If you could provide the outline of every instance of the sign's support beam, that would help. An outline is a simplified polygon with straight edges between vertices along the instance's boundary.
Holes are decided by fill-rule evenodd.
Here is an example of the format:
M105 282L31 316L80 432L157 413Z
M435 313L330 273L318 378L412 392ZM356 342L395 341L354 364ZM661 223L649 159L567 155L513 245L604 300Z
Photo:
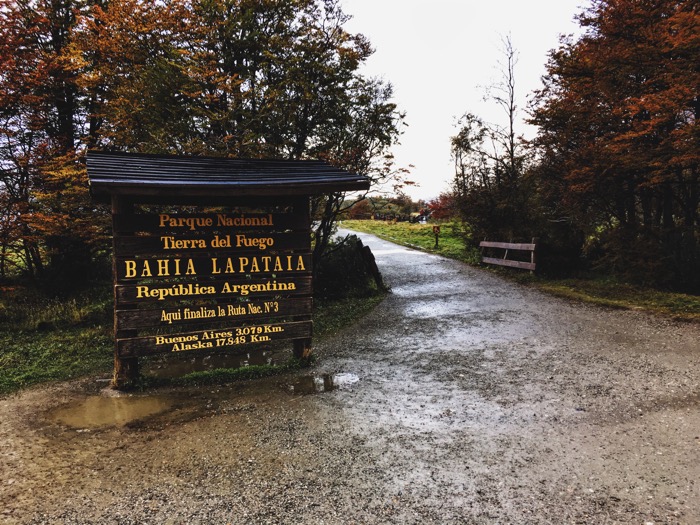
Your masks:
M137 357L120 357L118 347L118 341L123 338L133 337L137 334L137 330L122 330L118 329L117 316L117 288L115 282L113 287L114 299L114 339L115 343L114 352L114 369L112 381L112 387L117 388L121 388L137 380L139 376L139 366ZM112 195L112 216L115 217L119 215L131 215L134 211L134 207L133 202L117 195ZM113 275L117 276L116 269L116 257L113 257ZM117 235L113 237L113 251L116 247ZM136 308L128 305L123 308Z
M304 339L297 339L293 341L293 355L295 359L306 360L311 356L312 350L312 338L306 338ZM294 214L302 218L304 222L310 225L310 198L306 196L295 200L293 207ZM308 233L310 236L310 227Z

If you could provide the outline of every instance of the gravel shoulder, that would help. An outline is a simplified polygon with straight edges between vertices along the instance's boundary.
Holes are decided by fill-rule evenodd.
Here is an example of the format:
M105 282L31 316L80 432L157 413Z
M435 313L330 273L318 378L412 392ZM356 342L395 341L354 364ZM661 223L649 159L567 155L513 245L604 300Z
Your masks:
M162 390L122 397L108 397L98 377L34 388L0 399L0 522L10 524L359 523L700 524L700 327L636 312L611 310L570 303L508 282L458 262L403 248L366 234L359 235L371 247L392 293L373 313L339 335L316 345L317 366L310 372L202 389Z

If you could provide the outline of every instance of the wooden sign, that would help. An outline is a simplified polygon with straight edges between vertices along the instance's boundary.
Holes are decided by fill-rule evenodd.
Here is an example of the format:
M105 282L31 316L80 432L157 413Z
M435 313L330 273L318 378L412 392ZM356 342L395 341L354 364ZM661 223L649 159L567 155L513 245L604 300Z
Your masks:
M226 251L231 253L248 252L265 253L282 250L310 250L310 238L308 234L303 233L265 233L253 234L247 233L198 235L184 234L168 234L144 236L120 236L115 243L115 256L150 255L193 254L207 252L217 252Z
M273 319L310 314L312 307L312 299L308 297L297 298L268 298L229 302L230 301L204 303L194 307L178 305L159 308L152 308L141 310L117 310L116 315L117 330L129 330L153 327L177 327L194 321L209 322L214 323L224 321L230 324L237 324L242 321L252 321L256 322L262 319Z
M118 305L130 303L159 302L166 302L196 299L213 299L219 297L227 298L266 297L274 297L302 295L309 295L312 291L310 277L294 278L262 278L250 279L245 277L223 281L190 281L171 284L167 283L154 283L127 285L117 285L115 289Z
M311 275L311 253L294 253L262 255L258 253L236 253L224 252L215 254L194 256L175 257L117 257L115 261L116 267L116 278L118 282L131 282L146 279L153 280L183 278L187 279L204 277L221 278L235 277L241 275L271 274L276 276L303 275Z
M369 179L317 160L243 159L88 151L87 168L91 194L95 199L111 202L113 223L115 322L115 364L113 384L118 387L138 377L138 356L155 354L212 351L232 351L245 345L265 345L281 340L293 340L295 357L307 357L311 348L312 278L310 196L330 193L369 190Z
M309 218L302 215L290 213L231 213L220 212L196 214L186 213L174 214L170 213L152 214L135 214L115 215L113 219L115 233L150 231L159 231L163 233L216 231L222 229L239 231L266 230L282 226L288 229L303 231L309 231Z
M150 354L179 352L197 350L223 350L240 345L266 343L279 340L307 338L311 336L312 325L310 321L285 323L273 323L261 325L249 325L217 329L125 339L118 341L118 352L121 357L141 356Z
M228 212L224 211L193 213L190 207L186 213L117 213L113 214L114 254L116 355L120 359L163 353L178 353L190 351L229 351L244 345L257 345L282 340L310 340L312 333L312 266L308 212L294 213Z

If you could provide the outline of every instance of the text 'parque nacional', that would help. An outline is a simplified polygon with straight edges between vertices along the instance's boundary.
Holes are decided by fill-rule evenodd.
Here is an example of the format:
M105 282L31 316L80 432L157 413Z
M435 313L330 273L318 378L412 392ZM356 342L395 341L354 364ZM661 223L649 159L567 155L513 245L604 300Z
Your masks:
M199 228L222 227L269 227L274 226L273 215L269 214L261 216L245 216L247 215L234 216L226 214L221 214L201 216L192 216L184 217L175 215L163 214L159 214L159 228L182 228L194 231Z

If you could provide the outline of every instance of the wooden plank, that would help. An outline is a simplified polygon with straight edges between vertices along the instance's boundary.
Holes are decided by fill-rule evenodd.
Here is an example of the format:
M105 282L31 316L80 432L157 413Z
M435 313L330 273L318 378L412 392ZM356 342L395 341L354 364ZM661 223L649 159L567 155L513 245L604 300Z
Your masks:
M250 279L243 277L229 279L225 281L189 281L177 283L156 283L125 285L116 285L115 292L118 306L131 303L143 303L175 300L179 301L197 299L212 299L220 297L231 299L242 297L242 298L279 297L310 295L312 291L311 276L294 278L258 278Z
M115 256L124 257L138 255L168 255L225 252L246 252L255 251L263 253L275 252L281 250L291 250L306 251L310 250L310 235L306 233L279 233L275 232L262 234L214 234L206 236L193 234L185 236L181 235L126 236L116 237L114 241Z
M190 278L213 277L225 277L233 274L244 275L248 274L301 275L310 274L312 269L312 253L265 254L259 250L255 252L236 253L224 252L206 256L198 255L191 257L116 257L115 275L118 282L131 282L139 280Z
M311 321L258 324L245 327L236 327L188 332L177 334L172 334L124 339L117 341L119 357L135 357L155 354L197 350L211 351L231 349L241 345L267 343L284 340L295 339L306 339L311 337L313 324Z
M303 315L311 316L313 300L309 297L282 299L260 299L243 302L230 302L201 304L194 306L181 306L142 310L118 310L116 314L116 321L118 330L152 328L194 323L217 322L226 322L230 324L241 321L248 321L252 319L268 318L272 319L281 317Z
M517 250L532 251L536 250L536 245L531 243L509 243L501 242L483 241L478 245L483 248L496 248Z
M485 263L503 266L512 267L530 270L534 271L536 268L536 264L529 262L516 261L512 260L497 258L483 257L482 260Z
M113 229L115 233L146 232L171 233L184 233L224 231L228 233L242 231L266 231L309 230L309 219L302 214L290 213L223 213L177 213L118 215L113 216Z

